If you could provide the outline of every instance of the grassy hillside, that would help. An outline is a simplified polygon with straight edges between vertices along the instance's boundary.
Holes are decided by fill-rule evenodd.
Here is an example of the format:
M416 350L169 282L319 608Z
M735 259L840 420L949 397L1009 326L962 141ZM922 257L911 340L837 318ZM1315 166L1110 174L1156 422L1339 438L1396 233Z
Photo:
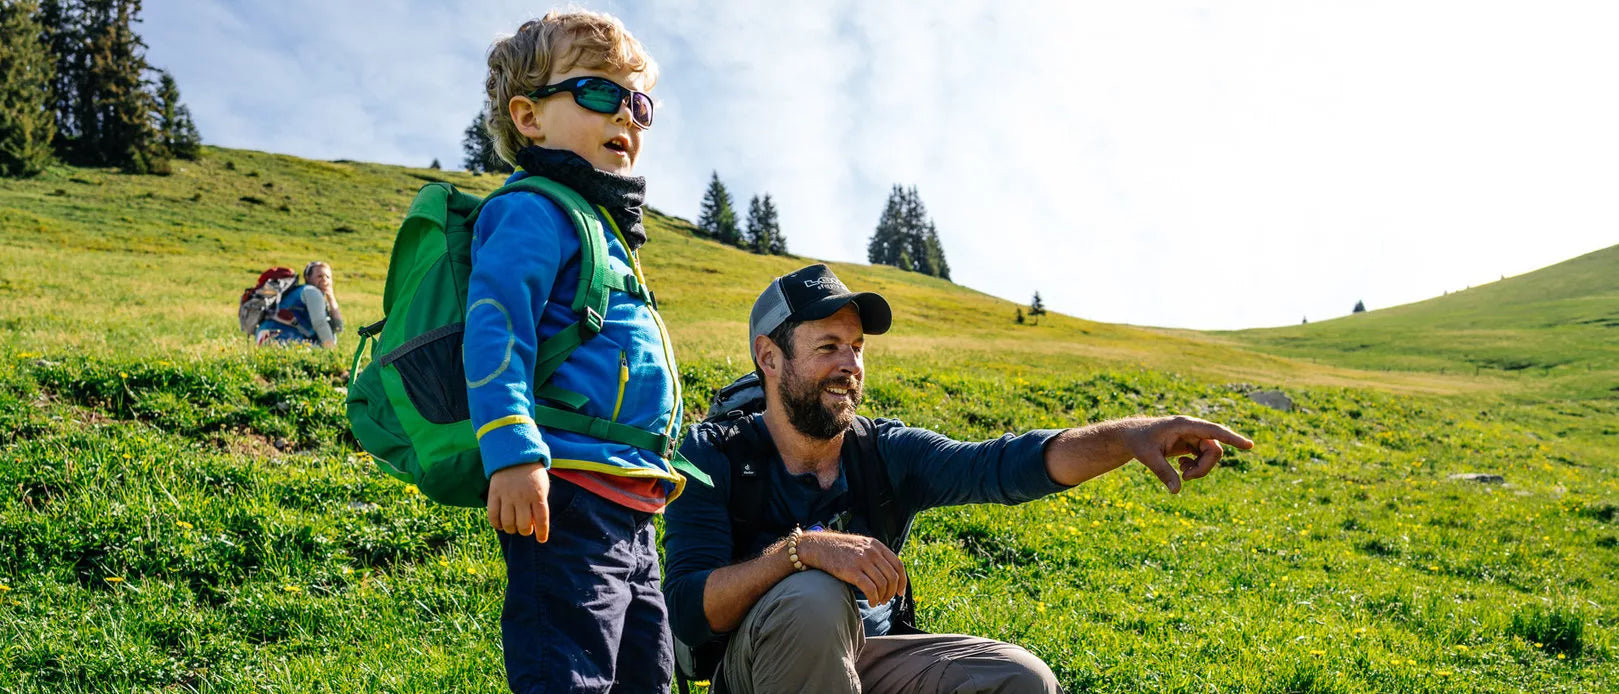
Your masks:
M1134 414L1183 412L1226 422L1260 445L1172 498L1138 465L1027 506L943 509L925 513L906 552L924 628L1006 638L1039 653L1074 691L1438 692L1619 690L1619 452L1619 407L1604 390L1616 367L1605 323L1614 289L1614 249L1577 260L1569 275L1545 271L1421 304L1293 329L1216 335L1116 326L1051 315L1038 326L1014 326L1010 302L895 269L835 264L850 286L884 292L896 309L896 330L870 342L867 411L971 439ZM346 438L341 402L353 331L334 352L251 350L233 328L233 300L263 267L329 259L350 326L376 320L392 227L422 180L444 177L472 192L493 189L492 177L214 149L166 179L60 166L35 179L0 185L0 505L0 691L481 691L501 688L498 618L503 569L494 537L474 511L438 507L379 474ZM810 261L754 256L693 237L684 221L655 215L644 259L676 338L689 411L698 412L711 391L744 370L746 309L768 279ZM1454 335L1503 331L1495 346L1532 360L1533 368L1480 368ZM1281 388L1299 407L1282 413L1246 397L1257 388ZM1505 486L1450 480L1461 471L1503 474ZM1415 329L1454 331L1425 343Z
M1613 246L1533 272L1421 302L1306 325L1229 333L1238 343L1255 346L1267 351L1362 368L1477 374L1491 372L1531 381L1527 390L1582 398L1615 397L1619 390L1619 246Z

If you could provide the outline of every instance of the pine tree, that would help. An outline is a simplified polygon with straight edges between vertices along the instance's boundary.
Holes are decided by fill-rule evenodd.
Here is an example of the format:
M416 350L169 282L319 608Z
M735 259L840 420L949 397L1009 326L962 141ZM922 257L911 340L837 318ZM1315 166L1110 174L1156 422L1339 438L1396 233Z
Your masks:
M1026 319L1022 310L1020 306L1015 309L1015 323L1019 325L1025 325Z
M740 247L742 243L742 234L737 222L730 195L715 171L712 175L710 184L703 198L698 225L699 231L725 244Z
M52 144L57 156L76 164L97 166L114 165L130 172L167 172L171 155L193 158L200 152L200 140L188 109L179 102L179 91L172 78L159 71L157 81L147 79L150 67L145 58L146 46L135 30L141 8L141 0L39 0L39 33L55 64L49 99L56 131Z
M874 233L868 243L868 263L898 266L904 235L904 216L907 199L904 189L896 184L892 188Z
M52 89L55 64L47 49L37 4L28 0L0 2L0 177L32 176L43 170L52 157L52 139L55 133L55 118Z
M945 258L944 253L936 232L931 221L929 221L925 235L924 249L930 270L929 274L947 281L951 279L949 266Z
M483 113L481 111L464 131L463 136L464 169L473 173L511 173L515 168L497 155L493 141L486 130Z
M916 187L905 188L896 184L892 189L875 231L868 243L868 261L874 264L887 264L949 280L949 269L933 221L929 218Z
M1358 300L1353 309L1351 313L1362 313L1366 311L1363 301Z
M179 91L175 80L168 72L159 70L160 79L157 94L158 117L160 138L163 150L171 157L188 160L195 160L200 156L201 139L187 107L180 103Z
M440 162L438 158L434 158L430 164L429 168L432 170L441 170L442 168Z
M1031 302L1028 314L1033 323L1037 325L1039 317L1046 315L1046 310L1040 294L1036 291Z
M43 41L56 64L51 84L51 109L54 115L55 129L52 145L58 156L70 159L83 130L78 125L78 97L85 80L83 32L79 22L83 12L75 0L42 0L39 14Z
M746 247L756 254L765 254L769 252L772 242L772 236L769 222L765 216L765 212L761 197L757 195L751 197L746 224Z
M770 232L770 241L767 252L773 255L788 255L785 237L780 228L778 212L770 195L765 194L762 203L766 225Z

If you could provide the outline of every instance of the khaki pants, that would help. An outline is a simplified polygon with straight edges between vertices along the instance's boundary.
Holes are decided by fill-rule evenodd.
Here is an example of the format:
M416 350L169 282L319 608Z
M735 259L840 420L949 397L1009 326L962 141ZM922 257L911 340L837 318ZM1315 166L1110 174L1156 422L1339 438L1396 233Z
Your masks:
M819 694L870 692L876 694L1032 693L1053 694L1061 691L1051 670L1042 661L1020 647L987 639L960 635L910 635L865 638L851 587L823 571L813 570L796 573L774 586L752 608L730 640L722 665L728 690L736 694L778 694L792 692Z

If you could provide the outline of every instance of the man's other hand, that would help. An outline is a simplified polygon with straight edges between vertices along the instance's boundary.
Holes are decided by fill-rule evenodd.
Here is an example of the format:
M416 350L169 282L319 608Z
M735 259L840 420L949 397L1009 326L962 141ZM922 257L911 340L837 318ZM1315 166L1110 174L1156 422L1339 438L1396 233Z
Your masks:
M1147 466L1160 480L1171 494L1180 492L1182 479L1197 479L1212 471L1223 455L1222 443L1244 450L1251 449L1254 445L1251 440L1215 423L1187 416L1129 419L1121 421L1124 443L1132 457ZM1167 459L1178 456L1180 468L1179 475Z
M494 473L490 480L487 507L489 521L494 528L512 534L533 535L537 541L543 543L547 541L549 528L549 512L548 505L549 479L547 470L541 462L503 468Z
M804 532L798 542L798 552L801 562L808 567L818 569L858 588L873 606L884 604L904 593L908 581L902 561L884 544L872 537L827 531Z

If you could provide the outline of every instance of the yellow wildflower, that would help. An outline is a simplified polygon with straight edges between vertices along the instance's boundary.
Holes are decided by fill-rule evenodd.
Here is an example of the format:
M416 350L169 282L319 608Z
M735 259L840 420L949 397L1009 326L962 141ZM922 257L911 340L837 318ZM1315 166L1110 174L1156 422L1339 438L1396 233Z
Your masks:
M119 375L121 379L126 379L130 376L126 373L128 372L121 371L120 370Z
M1466 645L1458 644L1454 647L1460 652L1466 652L1470 649Z
M120 583L125 581L125 579L121 577L105 577L104 579L107 583L114 584Z
M416 494L420 493L419 489L417 485L411 484L407 484L404 491L408 494Z
M296 593L301 591L300 587L288 584L283 586L283 591L290 593Z
M188 530L193 529L193 525L188 522L184 521L177 521L177 526L183 529Z
M1310 655L1319 657L1325 655L1325 650L1310 650Z
M1436 671L1436 675L1443 677L1451 676L1451 672L1446 670Z
M0 593L9 592L11 589L8 585L0 584Z

